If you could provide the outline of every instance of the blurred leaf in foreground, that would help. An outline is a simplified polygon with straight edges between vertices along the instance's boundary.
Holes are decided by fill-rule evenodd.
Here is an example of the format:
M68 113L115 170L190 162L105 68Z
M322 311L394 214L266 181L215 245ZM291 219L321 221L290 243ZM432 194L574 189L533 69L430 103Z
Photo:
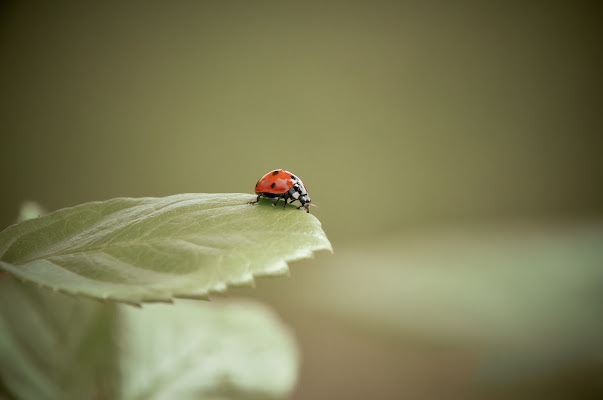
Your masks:
M586 224L537 226L523 225L508 225L427 231L387 238L359 247L340 248L335 256L328 258L329 268L324 268L320 260L299 270L295 280L276 285L266 282L261 292L253 295L262 297L272 292L271 302L289 312L303 311L317 319L317 315L365 330L369 329L375 335L430 345L463 348L483 354L479 377L486 379L512 379L550 375L556 370L585 365L603 366L603 311L602 305L603 281L603 222L594 222ZM307 287L312 287L312 296L308 296Z
M119 198L102 202L94 202L59 210L42 217L23 221L0 232L0 267L21 279L70 293L137 304L146 301L168 301L173 297L206 298L209 293L223 291L229 285L252 285L255 276L287 274L288 270L287 262L310 257L314 251L332 248L317 218L292 207L284 209L270 207L268 201L255 205L245 204L256 196L246 194L182 194L159 198Z
M291 334L265 306L252 302L213 301L209 303L178 300L175 306L162 304L146 306L143 310L127 307L121 309L121 343L124 347L121 356L123 398L128 399L273 399L286 397L296 382L298 358L296 345Z
M115 314L116 306L109 304L105 305L88 299L79 299L26 285L11 278L0 281L0 379L13 398L24 399L78 399L113 398L112 391L118 380L116 350L112 339L116 321Z
M210 303L179 300L174 305L150 305L140 309L119 305L98 303L89 299L72 297L25 285L12 278L0 282L0 381L9 398L28 399L85 399L118 398L126 400L147 399L275 399L287 397L295 384L298 365L298 355L295 341L289 331L269 309L255 302L227 302L220 300Z

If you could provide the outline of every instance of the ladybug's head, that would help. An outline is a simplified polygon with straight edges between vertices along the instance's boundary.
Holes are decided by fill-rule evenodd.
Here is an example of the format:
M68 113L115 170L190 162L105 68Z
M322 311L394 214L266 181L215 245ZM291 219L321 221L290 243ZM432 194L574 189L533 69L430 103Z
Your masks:
M309 206L313 206L315 205L311 204L311 200L307 194L303 194L299 199L301 206L300 208L303 208L308 214L309 212Z

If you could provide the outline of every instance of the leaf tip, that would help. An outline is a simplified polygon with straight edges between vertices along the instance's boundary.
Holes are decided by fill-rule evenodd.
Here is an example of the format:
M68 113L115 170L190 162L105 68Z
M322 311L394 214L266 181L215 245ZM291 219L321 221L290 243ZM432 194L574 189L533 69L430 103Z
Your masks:
M48 213L42 206L35 202L31 201L25 201L21 206L17 220L17 222L20 222L32 219L37 218Z

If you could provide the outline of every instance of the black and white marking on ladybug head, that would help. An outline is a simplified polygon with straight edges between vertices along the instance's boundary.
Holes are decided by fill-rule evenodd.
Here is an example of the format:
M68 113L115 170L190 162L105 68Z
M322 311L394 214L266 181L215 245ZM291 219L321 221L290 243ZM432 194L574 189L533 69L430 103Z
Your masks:
M299 200L301 204L300 208L303 208L307 212L309 212L309 206L311 201L305 188L302 182L298 178L297 181L290 189L289 192L289 196L295 200Z

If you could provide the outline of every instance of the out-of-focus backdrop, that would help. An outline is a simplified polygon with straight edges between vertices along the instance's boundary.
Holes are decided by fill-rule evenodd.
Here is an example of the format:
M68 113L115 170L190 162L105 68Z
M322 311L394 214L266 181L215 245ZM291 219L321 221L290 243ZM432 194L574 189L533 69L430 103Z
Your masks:
M200 2L130 2L73 4L4 2L0 7L0 227L13 223L21 202L34 199L50 210L120 196L160 196L184 192L251 192L259 176L276 167L291 170L303 179L336 252L292 265L291 280L259 281L257 289L234 294L264 298L294 328L304 359L294 398L536 398L573 398L602 392L602 309L603 128L600 6L592 2Z

